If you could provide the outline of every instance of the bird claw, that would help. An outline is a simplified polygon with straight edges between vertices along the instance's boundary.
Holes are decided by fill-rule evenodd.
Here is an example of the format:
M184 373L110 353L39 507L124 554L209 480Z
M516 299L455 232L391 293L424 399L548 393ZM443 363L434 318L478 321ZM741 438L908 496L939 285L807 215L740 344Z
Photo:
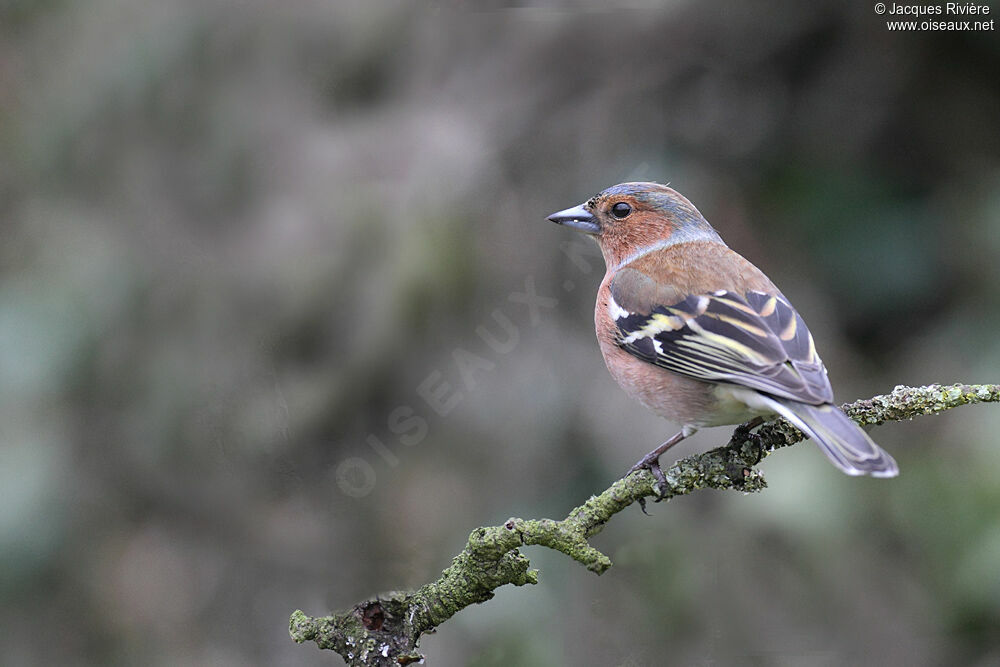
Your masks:
M659 455L654 452L652 452L641 459L629 469L625 476L639 470L644 469L649 470L656 482L654 486L657 494L654 502L659 502L668 497L669 487L665 476L659 464ZM648 515L645 506L645 498L639 500L642 511Z
M685 428L670 438L655 449L648 453L634 465L629 470L626 475L641 469L648 469L656 481L655 487L656 491L656 503L670 497L670 488L664 474L659 465L659 458L666 451L695 431ZM641 503L644 513L646 507Z
M758 416L736 427L727 446L732 447L738 446L744 442L752 442L760 448L761 442L761 436L752 430L763 423L763 418Z

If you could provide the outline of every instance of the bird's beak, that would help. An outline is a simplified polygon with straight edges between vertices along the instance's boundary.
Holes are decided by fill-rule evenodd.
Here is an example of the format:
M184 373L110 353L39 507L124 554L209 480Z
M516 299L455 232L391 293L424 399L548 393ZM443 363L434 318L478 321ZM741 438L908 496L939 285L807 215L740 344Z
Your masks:
M595 235L599 233L600 229L594 216L581 205L566 209L550 215L547 219L557 224L564 225L578 231L588 234Z

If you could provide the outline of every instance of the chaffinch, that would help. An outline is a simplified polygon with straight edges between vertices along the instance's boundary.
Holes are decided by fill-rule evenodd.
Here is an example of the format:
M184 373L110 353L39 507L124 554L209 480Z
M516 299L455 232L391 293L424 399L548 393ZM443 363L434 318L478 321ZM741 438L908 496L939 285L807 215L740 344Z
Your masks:
M592 236L600 246L608 270L599 288L595 312L597 338L608 369L621 388L655 413L683 425L681 431L642 458L632 469L649 468L663 484L658 458L664 451L702 427L736 424L749 420L758 425L764 416L779 414L816 442L833 464L849 475L896 476L899 466L833 403L832 389L812 337L801 316L765 274L727 245L688 199L663 184L621 183L605 190L580 205L554 214L547 219Z

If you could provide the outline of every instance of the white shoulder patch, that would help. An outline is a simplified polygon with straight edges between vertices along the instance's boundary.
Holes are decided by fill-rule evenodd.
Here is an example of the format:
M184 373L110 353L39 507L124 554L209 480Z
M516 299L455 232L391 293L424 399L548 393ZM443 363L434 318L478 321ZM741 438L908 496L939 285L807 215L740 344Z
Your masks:
M609 313L613 321L616 321L627 317L631 314L618 305L613 296L609 296L608 309L609 307Z

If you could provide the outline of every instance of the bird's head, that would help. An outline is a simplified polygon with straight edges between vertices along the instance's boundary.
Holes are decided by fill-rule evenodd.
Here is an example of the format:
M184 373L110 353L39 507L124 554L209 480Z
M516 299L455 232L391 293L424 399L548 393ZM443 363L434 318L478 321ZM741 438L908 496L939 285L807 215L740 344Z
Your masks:
M722 243L721 239L696 208L683 196L667 186L650 182L628 182L609 187L580 205L547 216L549 220L592 236L600 246L608 267L620 266L640 254L650 249L693 240L708 240Z

